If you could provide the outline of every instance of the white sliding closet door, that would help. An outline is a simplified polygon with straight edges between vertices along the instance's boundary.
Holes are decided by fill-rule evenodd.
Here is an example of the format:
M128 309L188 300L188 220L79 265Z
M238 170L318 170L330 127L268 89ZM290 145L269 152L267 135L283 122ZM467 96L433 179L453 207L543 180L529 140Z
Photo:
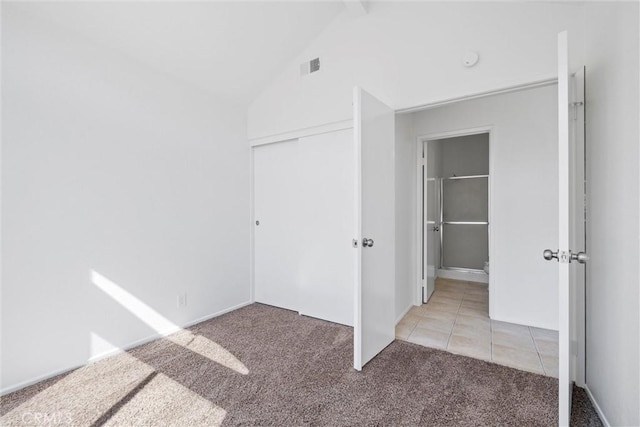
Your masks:
M299 247L298 202L296 196L299 192L298 151L298 144L295 140L261 146L254 148L254 222L255 236L254 241L255 301L297 311L299 307L298 272Z
M355 273L354 252L351 246L351 240L355 233L355 203L355 172L353 168L355 156L352 128L303 138L299 138L300 191L298 204L302 239L299 248L300 297L300 313L306 315L348 325L353 325L353 278Z
M255 243L254 248L255 282L255 301L296 311L301 314L347 325L353 325L353 280L355 272L354 256L351 241L355 233L355 173L353 166L355 155L352 128L302 138L295 140L254 147L254 213Z

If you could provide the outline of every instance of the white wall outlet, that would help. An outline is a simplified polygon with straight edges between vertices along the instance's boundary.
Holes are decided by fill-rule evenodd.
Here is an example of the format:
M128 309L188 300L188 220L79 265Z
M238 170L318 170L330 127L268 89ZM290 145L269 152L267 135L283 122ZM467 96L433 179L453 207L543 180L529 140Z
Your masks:
M177 296L177 307L179 308L186 307L187 305L187 293L182 293Z

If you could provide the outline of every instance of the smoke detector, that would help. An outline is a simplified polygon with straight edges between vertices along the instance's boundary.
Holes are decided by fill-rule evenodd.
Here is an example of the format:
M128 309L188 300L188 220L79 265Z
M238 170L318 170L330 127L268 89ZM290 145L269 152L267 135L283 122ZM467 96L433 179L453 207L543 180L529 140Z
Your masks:
M472 51L468 51L463 54L462 59L462 64L466 67L472 67L476 65L479 59L479 56L477 52Z

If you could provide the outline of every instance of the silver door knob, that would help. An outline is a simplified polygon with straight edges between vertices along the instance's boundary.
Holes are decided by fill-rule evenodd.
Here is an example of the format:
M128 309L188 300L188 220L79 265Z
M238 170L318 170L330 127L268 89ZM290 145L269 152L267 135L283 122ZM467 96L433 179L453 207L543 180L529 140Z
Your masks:
M362 243L363 247L373 247L374 243L374 240L372 239L364 238Z
M588 255L583 252L573 253L570 251L566 252L563 252L563 262L568 262L577 261L578 263L585 264L589 259ZM549 249L545 249L543 253L544 260L550 260L554 259L558 260L558 256L559 250L554 252Z
M577 253L572 253L571 256L571 260L573 261L577 261L578 263L585 264L586 262L589 258L584 252L579 252Z
M437 232L439 231L439 227L438 226L434 226L433 228L432 226L432 230L433 232Z

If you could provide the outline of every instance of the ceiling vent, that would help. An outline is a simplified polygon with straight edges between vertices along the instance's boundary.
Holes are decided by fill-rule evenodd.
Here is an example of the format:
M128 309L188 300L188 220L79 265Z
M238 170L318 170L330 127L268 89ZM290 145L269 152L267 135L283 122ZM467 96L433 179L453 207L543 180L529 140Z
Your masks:
M320 58L316 58L311 60L300 65L301 76L319 71L320 69Z
M315 58L310 61L310 73L312 73L320 70L320 62L319 58Z

